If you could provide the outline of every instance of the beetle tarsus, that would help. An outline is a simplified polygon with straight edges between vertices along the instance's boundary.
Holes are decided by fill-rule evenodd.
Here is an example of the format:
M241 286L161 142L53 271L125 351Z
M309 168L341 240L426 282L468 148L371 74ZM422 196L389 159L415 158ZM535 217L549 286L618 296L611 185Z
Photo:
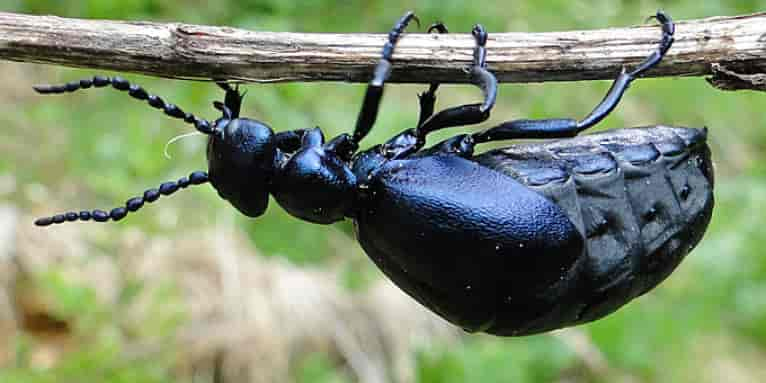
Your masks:
M444 23L440 21L438 21L432 24L431 24L427 30L428 33L431 33L435 31L440 34L444 34L449 33L448 29Z
M472 33L477 43L477 45L474 51L474 57L473 66L476 67L486 68L486 44L488 35L484 27L480 24L476 24L472 29Z
M671 17L659 9L655 15L650 17L651 19L655 19L661 24L662 32L662 39L657 49L642 63L629 73L632 77L637 77L658 64L671 47L674 41L675 25Z

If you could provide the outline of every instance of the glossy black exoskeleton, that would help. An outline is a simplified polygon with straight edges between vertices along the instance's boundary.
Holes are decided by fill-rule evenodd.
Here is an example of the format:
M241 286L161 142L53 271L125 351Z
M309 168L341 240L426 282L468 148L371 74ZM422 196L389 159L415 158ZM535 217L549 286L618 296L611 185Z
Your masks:
M37 220L38 226L77 220L117 221L144 205L181 188L209 181L220 195L248 217L264 214L270 193L289 214L310 222L325 224L353 218L358 240L371 259L401 288L431 310L464 329L507 336L532 334L601 318L656 285L670 273L704 233L712 208L712 170L703 130L663 127L627 129L539 144L524 144L474 155L475 145L492 141L525 138L568 138L594 125L614 109L631 82L660 61L673 42L674 23L660 11L656 16L662 27L660 46L637 69L620 73L604 100L584 119L513 120L478 133L458 135L424 150L427 135L435 130L484 122L489 117L497 92L495 77L485 68L487 33L479 24L472 29L476 42L469 80L484 92L484 102L449 108L434 114L436 83L420 96L421 113L416 127L358 154L358 146L375 122L394 47L413 15L407 12L393 27L365 96L353 135L343 134L326 142L319 128L276 133L264 123L239 116L242 98L238 90L220 82L226 93L224 102L214 104L224 115L212 123L185 112L121 78L99 77L63 85L36 87L39 93L59 93L109 85L191 124L208 136L208 172L193 172L190 177L161 185L109 212L99 210L67 213ZM447 29L438 23L430 28L444 34Z

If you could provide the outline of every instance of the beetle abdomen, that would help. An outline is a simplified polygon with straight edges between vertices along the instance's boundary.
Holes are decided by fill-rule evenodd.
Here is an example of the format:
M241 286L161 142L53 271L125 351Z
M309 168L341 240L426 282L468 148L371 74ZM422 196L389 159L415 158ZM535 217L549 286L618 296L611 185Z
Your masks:
M582 256L584 239L560 207L511 178L455 155L436 155L388 162L368 179L366 202L355 218L357 234L360 243L372 260L401 288L420 302L443 317L469 331L490 331L496 326L517 328L548 312L549 304L537 305L541 301L537 296L566 278L570 269ZM505 315L511 310L515 315Z
M713 204L713 175L709 149L706 144L706 130L657 126L615 130L551 142L519 144L485 153L473 158L476 162L510 176L553 201L562 208L586 240L586 253L571 270L565 286L554 286L548 295L554 308L550 313L520 333L542 332L560 326L561 322L573 324L591 321L607 315L632 299L648 291L667 277L702 237L711 216ZM502 335L515 335L499 330Z

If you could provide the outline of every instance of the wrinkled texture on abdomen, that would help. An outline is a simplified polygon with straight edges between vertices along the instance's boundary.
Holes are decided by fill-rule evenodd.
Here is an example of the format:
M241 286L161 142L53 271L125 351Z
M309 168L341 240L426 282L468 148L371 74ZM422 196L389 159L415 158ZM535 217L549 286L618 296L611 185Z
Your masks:
M612 312L633 298L647 292L667 277L702 237L712 214L713 200L713 172L706 140L706 130L658 126L615 130L551 142L519 144L485 153L473 158L480 164L510 176L559 205L586 240L586 252L570 271L565 283L552 287L546 297L553 308L548 314L526 328L507 333L501 328L493 332L502 335L516 335L546 331L556 322L582 323L597 319Z

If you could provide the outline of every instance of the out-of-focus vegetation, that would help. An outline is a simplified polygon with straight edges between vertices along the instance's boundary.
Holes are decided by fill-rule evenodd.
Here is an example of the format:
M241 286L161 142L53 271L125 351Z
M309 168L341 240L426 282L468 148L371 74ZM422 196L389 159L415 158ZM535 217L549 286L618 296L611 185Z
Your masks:
M766 351L766 228L766 94L728 93L712 89L701 79L664 78L637 81L600 129L660 123L710 128L710 141L717 172L715 215L703 242L662 286L607 318L581 328L603 363L582 374L584 361L574 342L564 336L544 335L510 340L473 335L458 346L427 348L418 354L415 375L418 382L539 382L560 380L605 381L632 379L640 381L754 381L763 374ZM0 63L0 175L4 182L0 199L39 215L69 208L114 206L147 188L205 167L203 137L188 138L171 146L172 161L162 157L165 142L189 128L117 92L94 90L63 96L40 97L31 91L31 84L66 81L92 75L94 71ZM584 29L638 24L661 7L678 20L766 11L766 1L530 1L476 2L449 0L405 1L351 1L223 0L211 2L170 0L0 0L0 10L74 17L169 21L224 25L260 30L318 32L385 32L405 9L414 9L424 23L440 19L454 32L468 32L474 23L482 22L490 32ZM175 214L161 214L152 206L114 226L117 233L137 229L161 236L204 227L212 222L232 220L247 233L261 253L310 267L344 269L347 288L360 289L381 276L343 236L352 236L349 223L324 228L290 218L272 202L267 215L254 221L240 216L209 188L195 188L163 201ZM173 350L164 350L159 357L134 363L120 348L120 304L100 303L90 291L62 282L53 270L30 281L54 292L59 316L72 319L81 345L53 366L43 370L29 364L24 352L36 339L28 337L0 341L0 346L15 349L14 363L0 367L0 382L39 382L68 381L149 382L172 381ZM250 85L242 114L268 122L276 131L321 126L328 136L351 131L363 93L363 84L310 84ZM492 122L525 117L577 117L586 115L609 88L609 82L502 85ZM417 118L417 94L424 86L389 85L376 127L363 144L367 147L413 125ZM223 96L214 85L127 75L129 79L200 116L217 116L209 102ZM301 382L344 382L353 378L319 354L302 362L293 376ZM158 339L169 336L183 315L163 311L160 304L147 327L133 330ZM466 86L442 86L437 105L446 106L476 100L478 93ZM113 245L106 236L99 244L106 254ZM434 142L458 131L452 130L432 138Z

